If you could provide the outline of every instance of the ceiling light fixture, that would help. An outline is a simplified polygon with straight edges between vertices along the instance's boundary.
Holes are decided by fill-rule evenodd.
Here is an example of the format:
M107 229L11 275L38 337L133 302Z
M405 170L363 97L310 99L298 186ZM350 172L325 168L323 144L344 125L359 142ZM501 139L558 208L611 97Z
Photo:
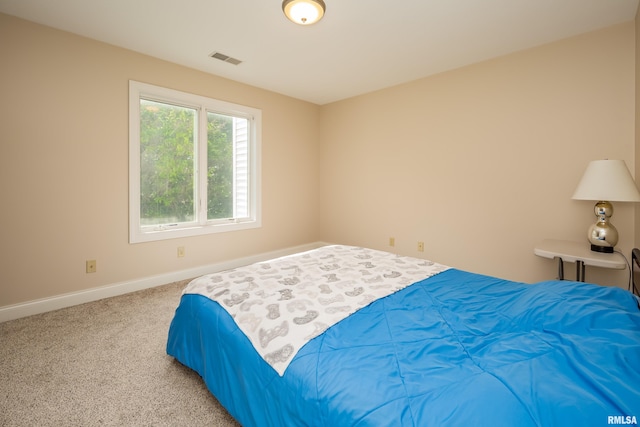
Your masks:
M284 13L288 19L297 24L304 25L310 25L319 21L324 15L326 8L325 4L323 0L283 0L282 7Z

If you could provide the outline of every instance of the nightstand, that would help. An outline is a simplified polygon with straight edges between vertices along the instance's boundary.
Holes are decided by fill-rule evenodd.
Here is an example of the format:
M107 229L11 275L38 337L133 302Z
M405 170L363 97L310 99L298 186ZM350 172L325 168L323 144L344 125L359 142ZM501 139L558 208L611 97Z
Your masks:
M542 241L534 247L534 251L535 255L546 258L553 259L558 259L558 278L564 281L564 262L571 262L576 263L576 280L584 283L585 277L585 266L590 266L614 269L623 269L627 268L627 263L625 257L621 254L617 252L611 253L602 253L591 251L589 244L585 241L584 243L571 241L548 239Z

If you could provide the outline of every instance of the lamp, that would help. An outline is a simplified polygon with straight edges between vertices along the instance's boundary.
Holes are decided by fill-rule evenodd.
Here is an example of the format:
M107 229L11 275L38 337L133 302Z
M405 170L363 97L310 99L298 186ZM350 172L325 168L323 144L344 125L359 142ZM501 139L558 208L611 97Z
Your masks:
M323 17L326 7L323 0L283 0L282 7L283 11L287 18L293 22L302 25L310 25L316 23Z
M591 250L597 252L612 253L614 248L618 241L618 233L616 229L609 221L613 213L613 207L609 201L632 202L640 202L640 194L628 169L623 160L597 160L590 162L572 198L576 200L593 200L597 201L594 208L594 213L598 219L596 223L590 226L588 233L588 239L591 244Z

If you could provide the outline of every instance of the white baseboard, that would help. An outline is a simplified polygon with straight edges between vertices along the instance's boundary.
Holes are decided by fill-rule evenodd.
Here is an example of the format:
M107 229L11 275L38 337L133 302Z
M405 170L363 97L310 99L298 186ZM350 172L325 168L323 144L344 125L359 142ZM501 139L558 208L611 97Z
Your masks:
M158 286L178 281L192 278L249 264L295 253L313 249L326 245L326 243L318 242L314 243L298 246L256 255L184 270L148 277L133 280L55 296L2 307L0 307L0 322L3 322L68 307Z

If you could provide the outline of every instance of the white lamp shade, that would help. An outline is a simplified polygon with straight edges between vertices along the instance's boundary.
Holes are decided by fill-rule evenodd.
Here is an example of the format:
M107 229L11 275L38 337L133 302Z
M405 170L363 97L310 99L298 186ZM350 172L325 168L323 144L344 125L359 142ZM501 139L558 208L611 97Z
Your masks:
M301 25L310 25L316 23L323 17L326 7L323 0L284 0L282 6L284 13L291 21Z
M624 161L622 160L598 160L590 162L579 184L574 193L572 198L578 200L607 201L634 202L640 202L640 194L630 173Z

